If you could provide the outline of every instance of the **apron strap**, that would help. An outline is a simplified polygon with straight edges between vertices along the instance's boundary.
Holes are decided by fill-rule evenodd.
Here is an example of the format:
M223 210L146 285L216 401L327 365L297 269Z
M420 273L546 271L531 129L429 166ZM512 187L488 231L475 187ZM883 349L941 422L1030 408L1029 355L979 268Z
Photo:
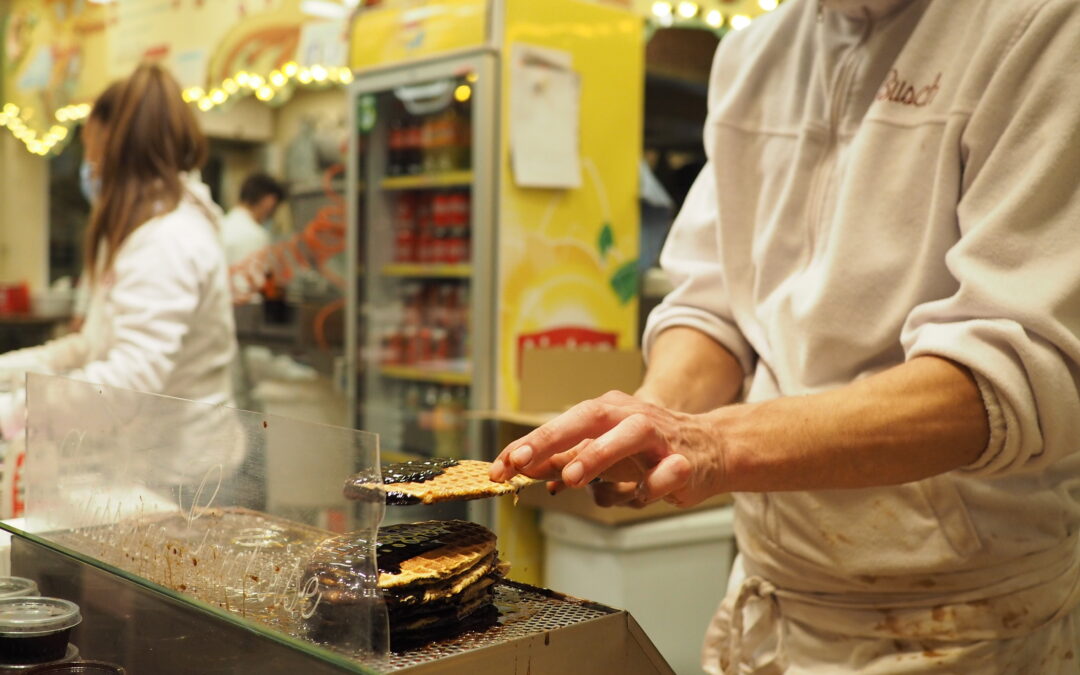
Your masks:
M729 659L723 675L740 675L744 657L744 647L745 613L751 602L769 601L768 611L776 616L779 616L777 589L772 583L758 576L749 576L741 583L732 611L728 650ZM768 663L761 664L761 667L774 666L765 672L782 672L776 663L783 653L784 639L786 630L781 620L778 632L775 653ZM756 643L761 640L751 640Z

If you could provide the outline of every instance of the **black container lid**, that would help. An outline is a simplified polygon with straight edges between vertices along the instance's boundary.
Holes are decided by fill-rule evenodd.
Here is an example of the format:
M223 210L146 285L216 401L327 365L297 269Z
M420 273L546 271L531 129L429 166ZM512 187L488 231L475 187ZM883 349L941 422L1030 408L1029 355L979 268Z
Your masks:
M0 577L0 599L7 598L37 596L39 595L39 591L35 581L22 577L8 576L6 577Z
M63 599L40 597L0 598L0 637L20 638L51 634L74 627L82 621L79 608L76 604Z

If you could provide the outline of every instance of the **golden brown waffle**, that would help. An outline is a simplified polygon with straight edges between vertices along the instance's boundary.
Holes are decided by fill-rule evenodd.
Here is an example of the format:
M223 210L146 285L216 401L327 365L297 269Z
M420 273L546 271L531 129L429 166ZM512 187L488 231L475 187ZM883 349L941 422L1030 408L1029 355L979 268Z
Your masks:
M388 604L397 607L431 603L454 597L466 591L486 577L503 578L509 569L509 564L497 559L494 553L482 560L477 564L454 577L434 583L419 583L404 587L395 587L393 594L387 597Z
M387 504L413 504L417 503L430 504L449 501L459 501L513 494L536 481L530 478L518 475L503 483L491 481L488 477L491 464L487 462L474 460L460 460L455 464L444 468L440 474L422 482L410 482L390 483L383 486L387 494ZM347 487L346 496L350 495Z
M456 521L432 521L410 524L407 529L414 536L411 543L422 544L430 542L436 545L400 562L399 569L395 571L386 569L381 563L378 584L381 588L392 589L420 583L431 583L458 576L495 552L496 538L493 532L482 526L471 522L454 520Z

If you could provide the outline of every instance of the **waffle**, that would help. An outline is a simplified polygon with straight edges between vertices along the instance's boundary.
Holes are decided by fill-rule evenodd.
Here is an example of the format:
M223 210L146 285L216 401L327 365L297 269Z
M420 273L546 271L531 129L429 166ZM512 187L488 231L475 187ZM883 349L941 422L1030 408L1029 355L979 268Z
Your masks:
M382 488L386 493L386 503L394 505L429 504L451 501L460 501L514 494L536 481L530 478L518 475L503 483L491 481L488 477L491 463L474 460L429 460L426 462L441 462L435 465L422 464L423 470L417 471L402 470L401 467L415 467L417 463L396 464L394 474L385 476ZM374 486L367 476L357 475L347 481L344 493L349 499L367 499ZM398 475L408 479L404 481L397 480Z
M416 584L395 591L393 595L387 597L388 604L395 608L416 605L432 605L447 599L458 598L488 578L503 578L509 570L509 565L492 554L470 569L446 581L433 584Z
M437 582L459 575L473 567L482 560L495 552L496 537L489 529L475 523L456 521L431 521L389 527L380 532L380 556L384 548L398 548L395 544L381 543L396 535L407 537L401 545L407 552L411 546L420 552L401 560L396 570L381 562L378 583L381 588L392 589L411 585Z

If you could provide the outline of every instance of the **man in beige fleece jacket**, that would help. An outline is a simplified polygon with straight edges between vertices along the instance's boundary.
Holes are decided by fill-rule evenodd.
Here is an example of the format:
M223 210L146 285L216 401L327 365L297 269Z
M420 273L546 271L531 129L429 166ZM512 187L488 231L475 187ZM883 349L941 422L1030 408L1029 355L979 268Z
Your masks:
M598 502L639 504L661 499L688 506L718 492L735 492L739 556L726 599L708 632L703 664L710 673L1080 673L1080 61L1080 1L1067 0L789 0L780 9L723 40L714 64L705 142L710 158L669 237L661 262L678 287L650 317L644 340L649 375L636 396L614 393L582 404L504 449L491 471L496 480L519 472L575 488L601 477L593 489Z

